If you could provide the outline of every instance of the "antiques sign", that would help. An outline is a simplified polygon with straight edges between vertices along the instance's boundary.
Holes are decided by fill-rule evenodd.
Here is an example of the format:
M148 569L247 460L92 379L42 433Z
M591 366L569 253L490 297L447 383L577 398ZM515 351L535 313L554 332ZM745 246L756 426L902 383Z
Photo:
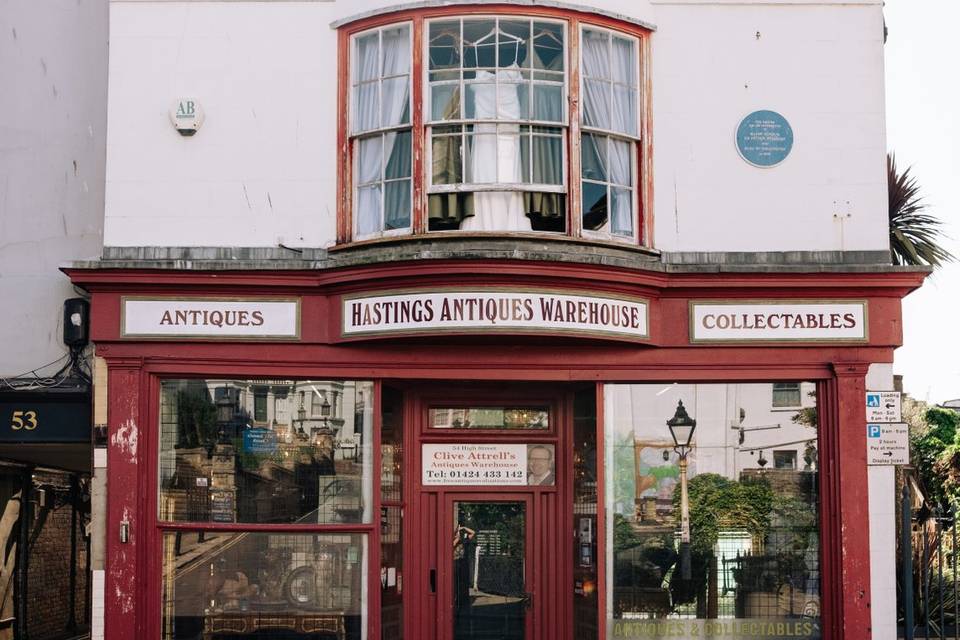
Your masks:
M477 289L473 290L428 290L395 294L353 296L343 298L342 332L345 337L419 332L434 333L449 331L460 333L567 333L625 339L645 339L649 337L647 301L638 298L604 296L587 293L524 290Z
M778 302L774 301L690 301L690 338L692 343L793 342L864 342L868 339L867 324L867 303L863 301Z
M295 339L300 336L300 304L298 299L268 299L258 298L248 299L226 298L145 298L123 297L122 302L122 314L121 329L123 337L166 338L222 338Z
M494 486L555 485L554 445L537 444L422 444L422 485L429 486L461 485L480 486Z
M768 110L760 110L747 115L740 123L736 132L736 143L739 154L745 161L754 166L764 168L776 166L785 160L793 146L793 132L791 126L781 114Z

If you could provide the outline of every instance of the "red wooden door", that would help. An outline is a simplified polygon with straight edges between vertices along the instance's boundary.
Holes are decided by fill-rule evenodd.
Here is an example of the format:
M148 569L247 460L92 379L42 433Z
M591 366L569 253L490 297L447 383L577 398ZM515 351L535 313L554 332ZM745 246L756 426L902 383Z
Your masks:
M569 600L573 561L569 543L572 528L572 504L565 498L570 488L568 439L569 415L563 395L532 388L520 394L515 386L500 396L496 388L463 393L462 388L445 393L433 386L428 393L407 395L408 443L409 508L405 512L406 561L409 590L406 599L407 636L423 640L554 640L570 636L571 613ZM460 480L458 484L431 484L425 474L432 451L454 445L483 445L522 451L522 477L507 477L500 486L497 479ZM480 406L484 412L495 406L537 408L549 411L548 425L529 429L451 428L446 422L442 428L431 408L442 406L446 412L452 406ZM548 450L552 458L548 474L541 459Z

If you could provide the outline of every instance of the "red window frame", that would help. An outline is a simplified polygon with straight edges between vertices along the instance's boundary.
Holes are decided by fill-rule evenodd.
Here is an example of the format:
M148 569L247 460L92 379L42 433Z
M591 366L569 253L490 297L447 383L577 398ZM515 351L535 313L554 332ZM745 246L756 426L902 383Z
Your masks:
M567 221L565 233L470 232L454 231L443 232L444 237L467 237L513 235L624 246L652 248L653 228L652 137L652 114L650 29L622 20L582 11L554 7L489 4L421 8L376 15L351 22L338 29L337 217L336 248L363 244L389 242L428 235L425 155L427 142L423 108L425 93L423 70L423 46L425 21L437 18L483 15L516 16L561 20L567 22L568 42L568 90L567 163ZM408 21L412 26L411 99L412 162L411 233L353 241L353 177L354 139L350 132L351 81L350 76L351 44L353 36L363 31ZM583 26L608 29L637 39L639 43L640 96L638 101L639 139L636 143L636 201L634 206L637 234L631 241L585 237L582 228L580 122L580 33Z

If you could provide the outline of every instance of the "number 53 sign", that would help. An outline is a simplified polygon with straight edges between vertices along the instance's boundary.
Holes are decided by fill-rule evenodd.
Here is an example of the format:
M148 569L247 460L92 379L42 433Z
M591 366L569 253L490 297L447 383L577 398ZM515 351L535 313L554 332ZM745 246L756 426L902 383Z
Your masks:
M37 429L38 425L37 411L33 410L16 410L12 412L9 428L15 431L24 430L31 431Z
M71 397L65 401L49 399L26 398L0 399L0 442L27 442L42 443L46 442L69 443L91 442L91 428L90 401L88 397Z

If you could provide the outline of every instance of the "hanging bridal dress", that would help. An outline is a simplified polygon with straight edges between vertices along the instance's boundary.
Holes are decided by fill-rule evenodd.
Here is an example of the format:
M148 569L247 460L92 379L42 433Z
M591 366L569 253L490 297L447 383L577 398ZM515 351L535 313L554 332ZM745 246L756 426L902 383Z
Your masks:
M485 123L475 125L472 148L468 157L473 177L468 181L477 184L517 184L522 182L519 125ZM474 215L463 220L459 229L471 231L531 231L531 223L524 210L523 193L518 191L479 191L474 193ZM518 85L523 81L519 68L512 67L496 72L478 71L476 75L477 84L472 86L475 99L475 119L487 119L520 120L521 113ZM499 79L499 105L497 97L498 84Z

